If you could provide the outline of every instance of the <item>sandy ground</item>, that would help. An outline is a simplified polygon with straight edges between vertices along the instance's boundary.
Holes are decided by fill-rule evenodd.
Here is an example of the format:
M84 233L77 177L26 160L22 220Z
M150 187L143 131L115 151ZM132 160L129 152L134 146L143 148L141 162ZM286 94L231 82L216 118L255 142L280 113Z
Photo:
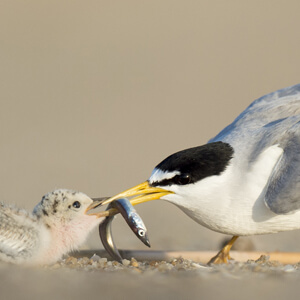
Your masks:
M215 266L205 268L198 264L180 259L167 262L150 262L125 261L121 264L96 257L91 260L86 257L79 260L69 257L61 263L46 268L32 269L6 265L0 265L1 287L1 294L7 299L30 299L34 298L55 299L140 299L239 299L282 299L286 297L298 298L298 284L300 277L300 271L297 265L288 265L284 266L264 258L256 262L240 263L232 262L228 265Z
M67 1L63 0L43 1L34 0L16 1L2 0L0 7L0 200L31 210L45 193L59 187L79 190L93 197L109 196L140 183L149 177L154 166L168 155L182 149L203 144L228 124L255 99L269 92L298 83L300 76L299 1L198 1L142 1L138 0L118 1ZM0 268L2 298L8 299L40 297L46 299L63 298L67 295L75 299L91 298L108 299L200 298L211 299L254 298L273 299L293 296L298 292L299 271L239 271L239 267L229 270L225 267L211 272L195 270L149 274L120 271L72 269L66 266L56 269L31 269L3 264ZM137 207L148 229L153 250L217 250L225 236L199 226L171 204L155 201ZM300 251L299 231L250 238L256 250L275 251ZM124 249L145 249L121 218L117 218L113 230L117 246ZM98 233L94 231L83 249L101 249Z

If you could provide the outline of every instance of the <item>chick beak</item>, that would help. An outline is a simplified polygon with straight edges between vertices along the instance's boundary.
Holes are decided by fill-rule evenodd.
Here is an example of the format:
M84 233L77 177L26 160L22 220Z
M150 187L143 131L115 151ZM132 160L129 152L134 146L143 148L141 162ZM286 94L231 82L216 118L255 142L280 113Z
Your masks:
M110 199L110 197L102 197L98 198L90 198L94 201L86 208L85 213L86 215L87 213L87 212L101 205L103 201L108 200L106 199Z

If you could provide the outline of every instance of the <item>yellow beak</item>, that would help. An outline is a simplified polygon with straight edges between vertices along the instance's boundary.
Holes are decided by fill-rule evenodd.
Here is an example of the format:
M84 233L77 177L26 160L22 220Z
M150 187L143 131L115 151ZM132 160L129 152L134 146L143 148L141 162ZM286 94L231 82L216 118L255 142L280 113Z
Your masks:
M86 212L96 207L108 204L115 200L122 198L126 198L133 197L129 200L132 205L135 205L149 201L156 200L166 195L173 193L173 192L160 188L150 187L148 181L146 181L134 187L124 191L110 198L106 199L102 199L93 203L87 208ZM96 215L99 217L107 216L109 215L113 215L117 213L116 209L112 208L104 212L97 213L92 215Z

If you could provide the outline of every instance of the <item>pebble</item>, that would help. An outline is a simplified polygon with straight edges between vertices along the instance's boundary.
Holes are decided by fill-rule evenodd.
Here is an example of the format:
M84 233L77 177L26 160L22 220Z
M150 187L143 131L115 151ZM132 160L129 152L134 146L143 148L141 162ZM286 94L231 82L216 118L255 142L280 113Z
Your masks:
M197 269L210 269L211 267L204 265L202 265L198 263L192 263L191 265Z
M173 265L169 263L164 262L158 265L158 270L163 272L172 270L174 267Z
M108 267L111 267L112 265L112 261L108 261L107 264Z
M124 259L123 258L122 263L124 266L129 266L130 265L130 261L126 259Z
M100 256L99 256L95 254L91 257L91 259L93 262L97 262L101 259Z
M91 261L88 257L84 257L80 259L79 258L78 263L79 263L83 265L88 265Z
M297 270L291 265L285 265L283 269L285 272L293 272Z
M74 257L71 256L69 257L65 260L66 264L72 265L70 264L76 264L77 263L77 259Z
M136 259L132 258L131 257L131 262L130 263L132 267L139 267L139 264Z

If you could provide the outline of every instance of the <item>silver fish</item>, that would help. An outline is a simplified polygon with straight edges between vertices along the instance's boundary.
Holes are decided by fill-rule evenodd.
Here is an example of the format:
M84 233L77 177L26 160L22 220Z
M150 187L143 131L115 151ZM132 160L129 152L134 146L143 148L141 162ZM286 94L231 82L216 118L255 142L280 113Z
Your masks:
M150 247L150 244L147 233L147 230L141 218L127 198L122 198L114 201L108 206L106 210L110 210L115 209L116 213L120 213L124 218L131 229L135 234L146 246ZM111 226L111 224L115 216L116 215L108 215L104 220L99 226L99 235L104 247L113 259L120 261L123 260L113 240Z

